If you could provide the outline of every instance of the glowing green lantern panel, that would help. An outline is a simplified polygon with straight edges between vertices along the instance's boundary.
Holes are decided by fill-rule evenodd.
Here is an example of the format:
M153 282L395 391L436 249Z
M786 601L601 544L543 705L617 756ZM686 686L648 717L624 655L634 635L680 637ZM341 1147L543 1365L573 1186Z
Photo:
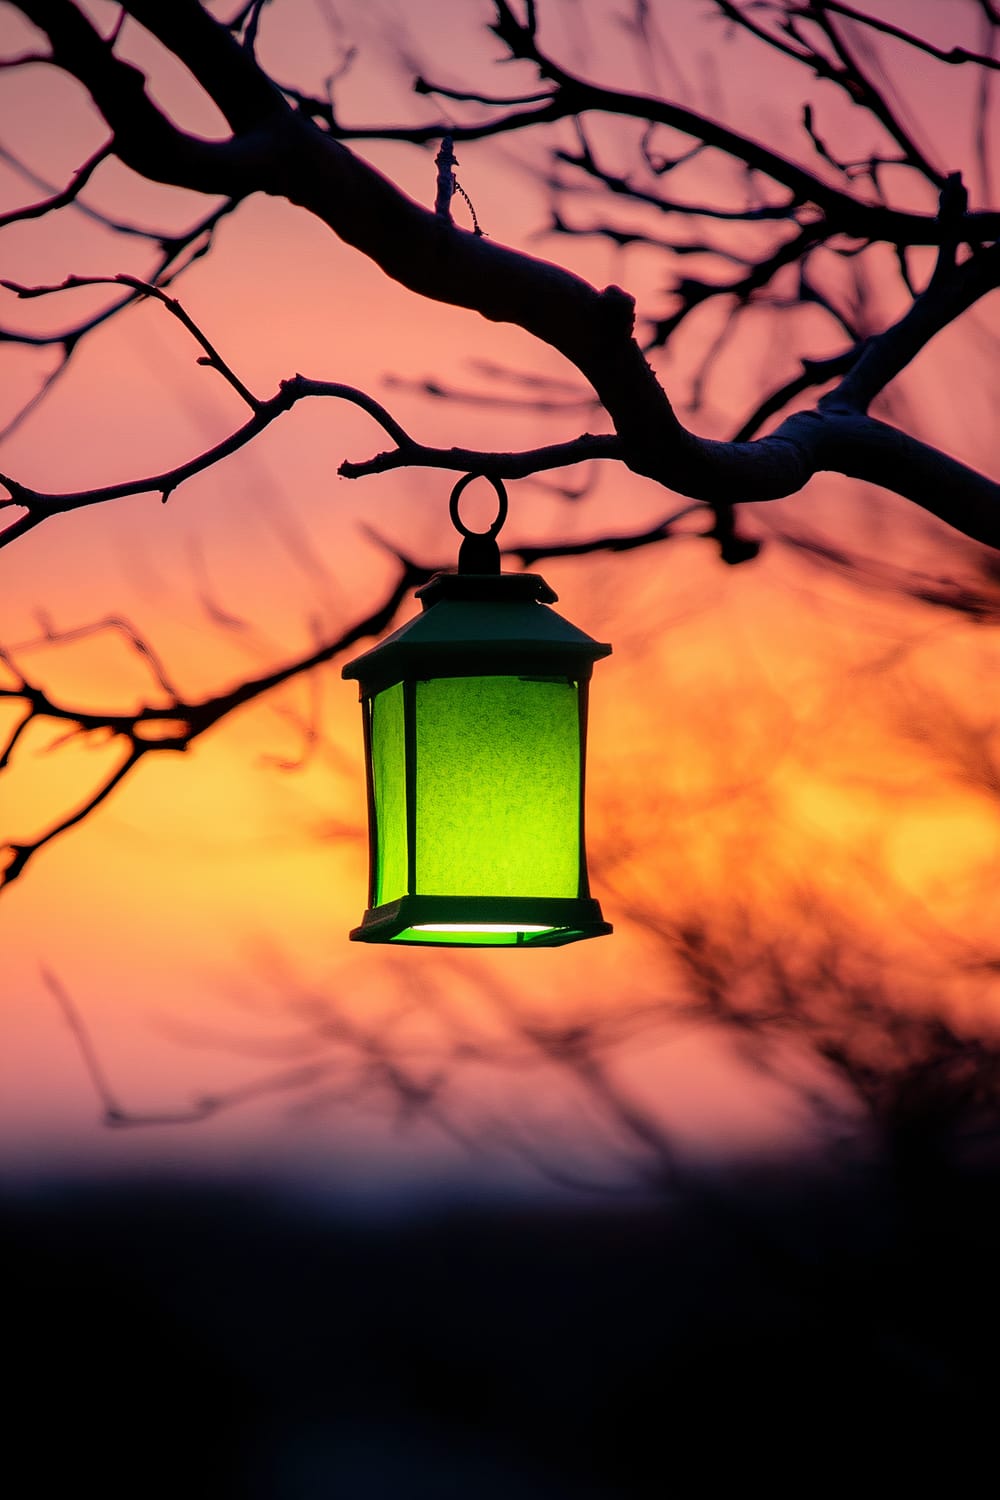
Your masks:
M377 830L376 863L374 873L374 906L394 901L407 893L407 844L406 771L403 685L399 683L375 697L371 711L371 747L375 826Z
M525 679L513 677L442 678L392 687L374 697L370 714L375 826L375 906L396 901L412 888L427 896L538 897L576 898L579 878L580 721L578 684L567 679ZM464 941L477 931L491 942L507 943L552 929L546 923L428 923L404 933L407 941ZM407 817L406 692L412 693L411 776L414 794L411 816ZM413 838L413 882L408 883L409 839Z
M569 681L527 681L512 677L475 677L432 680L415 684L416 734L416 886L425 894L576 896L579 864L579 800L580 742L577 685Z

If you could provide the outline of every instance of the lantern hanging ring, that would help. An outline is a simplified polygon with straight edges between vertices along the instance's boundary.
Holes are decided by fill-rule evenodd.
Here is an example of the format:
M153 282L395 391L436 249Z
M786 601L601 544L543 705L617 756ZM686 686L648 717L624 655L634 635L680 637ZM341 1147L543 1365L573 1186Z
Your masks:
M454 487L450 499L450 513L453 524L463 537L468 538L483 536L495 539L506 520L508 512L508 499L505 487L500 479L472 471L459 480ZM473 532L462 522L459 511L459 501L466 487L477 478L485 478L494 488L498 501L498 510L497 517L485 532Z
M508 500L505 488L500 479L489 475L472 472L460 479L453 488L449 506L452 523L463 538L459 553L458 569L460 573L485 574L499 573L501 569L500 551L496 539L507 518ZM461 519L459 508L460 499L467 486L477 478L486 478L496 492L498 504L497 515L485 532L476 532L469 529Z

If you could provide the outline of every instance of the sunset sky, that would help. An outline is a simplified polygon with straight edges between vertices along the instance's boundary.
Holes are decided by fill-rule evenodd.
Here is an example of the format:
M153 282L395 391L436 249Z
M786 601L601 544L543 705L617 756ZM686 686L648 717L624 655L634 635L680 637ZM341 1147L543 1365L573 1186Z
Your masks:
M0 899L0 1173L183 1166L310 1175L342 1185L535 1182L535 1154L611 1181L628 1174L627 1149L576 1076L531 1049L525 1028L585 1020L599 1026L613 1078L695 1156L808 1147L822 1135L794 1084L817 1067L791 1037L779 1048L782 1078L763 1072L751 1047L694 1017L669 934L700 921L737 975L774 950L804 985L835 961L844 980L888 983L898 1001L976 1019L996 1005L1000 791L993 769L997 626L910 599L895 585L909 567L945 581L969 575L973 549L902 500L826 474L789 501L746 509L745 531L766 541L757 561L729 569L696 533L641 551L538 564L568 617L616 651L593 675L588 810L592 884L615 936L533 954L390 951L348 943L366 902L364 778L357 693L335 662L234 714L185 755L151 755L95 815L45 848ZM392 587L391 545L422 563L452 565L457 550L446 507L454 476L421 469L348 482L336 468L387 446L371 420L340 402L300 403L249 447L161 501L151 494L61 516L0 552L0 643L62 703L121 711L166 700L149 664L115 627L52 643L42 635L127 620L186 698L201 698L306 653L363 617ZM242 205L173 291L245 383L264 397L295 372L365 388L424 442L515 449L608 427L562 359L521 332L412 297L300 209L258 197ZM3 441L0 470L42 490L75 490L160 471L212 445L244 419L240 403L164 309L146 301L88 337L43 402ZM351 43L358 53L337 92L339 118L354 125L438 119L438 105L410 92L413 73L496 92L531 86L530 74L494 67L486 0L284 0L264 10L260 51L277 79L318 91ZM812 100L831 139L847 127L840 96L686 0L651 6L662 46L651 54L619 22L626 5L541 0L550 49L580 71L620 87L658 89L805 159L800 105ZM538 235L549 219L541 136L460 145L458 175L490 237L632 291L647 315L669 308L669 281L692 264L594 238ZM700 409L690 410L690 381L724 313L717 305L693 316L656 368L688 424L724 438L799 356L830 353L836 341L817 308L753 312L717 363ZM996 458L995 306L983 304L944 332L892 388L879 413L988 473ZM39 67L0 74L0 145L51 184L61 184L103 138L83 91ZM511 483L507 544L540 544L642 530L682 502L610 464L575 502L545 483ZM0 781L0 841L30 837L84 800L122 750L91 736L65 743L51 720L26 735ZM975 208L987 202L974 147L975 79L891 42L870 40L921 143L944 169L963 168ZM149 273L152 248L70 210L3 230L2 277L35 285L83 274ZM207 205L105 164L83 195L96 210L176 231ZM55 997L70 996L118 1105L134 1115L185 1115L197 1098L277 1082L198 1123L107 1130L85 1056ZM221 133L220 119L194 83L131 26L121 44L151 75L155 96L194 132ZM58 329L109 300L100 287L23 304L2 292L0 328ZM886 0L876 9L942 42L980 43L971 7ZM10 421L54 364L52 350L3 345L0 421ZM377 1071L390 1052L423 1081L449 1071L439 1110L402 1120ZM432 151L364 142L356 148L420 202L434 200ZM889 254L870 253L851 292L878 325L902 310ZM740 174L709 152L670 181L689 198L740 193ZM781 540L783 532L857 550L873 561L860 583ZM43 194L5 159L0 162L0 213ZM555 413L488 365L551 378ZM31 46L30 29L0 7L0 53ZM606 122L593 132L620 165L635 134ZM430 378L482 400L443 403L415 388ZM580 194L571 217L589 223L612 211ZM932 211L931 195L900 189L902 201ZM0 740L19 716L0 702ZM623 208L619 222L655 224Z

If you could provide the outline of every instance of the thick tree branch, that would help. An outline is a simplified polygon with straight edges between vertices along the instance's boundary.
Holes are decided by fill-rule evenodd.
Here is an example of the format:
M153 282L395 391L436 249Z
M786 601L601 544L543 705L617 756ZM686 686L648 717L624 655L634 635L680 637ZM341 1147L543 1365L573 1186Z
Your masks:
M159 0L129 0L124 9L182 61L220 109L236 136L249 135L288 113L288 106L280 90L257 64L252 49L243 46L233 35L229 27L216 21L196 0L173 0L166 6Z
M148 0L131 0L126 9L184 60L239 133L230 142L208 142L188 135L171 125L145 94L141 74L113 56L99 34L68 0L13 0L26 16L47 33L53 48L53 61L81 80L115 132L115 150L122 160L145 176L204 191L243 195L254 190L283 192L275 158L286 158L307 123L301 116L293 120L280 91L221 23L216 22L193 0L182 0L166 9ZM800 201L816 203L839 232L901 244L936 244L935 218L864 203L753 140L698 113L655 97L605 89L564 71L536 47L532 30L516 22L505 0L495 0L500 18L495 28L517 56L530 58L555 87L549 103L520 117L467 128L444 124L403 131L377 127L357 134L383 139L432 140L450 132L455 140L477 138L592 110L669 125L733 156L789 188ZM1000 234L1000 214L967 214L962 236L974 242Z
M884 334L853 384L840 389L809 422L795 416L767 438L731 444L702 440L683 427L633 335L633 300L613 285L600 291L569 271L458 229L440 215L411 201L378 172L288 107L247 50L193 0L183 0L166 15L149 0L137 0L129 9L186 61L240 134L230 143L202 143L174 129L149 101L137 72L114 57L99 35L67 0L17 0L22 9L47 31L56 60L86 84L112 128L121 158L150 176L196 187L208 173L216 190L278 192L313 213L400 284L421 296L519 326L561 352L589 382L614 423L622 459L630 468L681 494L724 507L737 500L766 500L796 492L821 468L870 475L920 504L929 503L915 464L933 450L885 427L842 418L838 408L862 405L859 393L878 389L914 356L929 325L941 326L996 282L996 257L975 254L953 276L937 278L933 298ZM515 56L530 59L553 85L555 102L569 115L588 109L672 125L728 152L823 210L822 226L802 225L800 238L823 238L834 232L889 239L893 244L935 243L949 248L1000 227L1000 216L957 212L932 219L862 202L748 138L661 99L600 88L566 73L539 50L532 15L520 23L505 0L496 0L496 30ZM240 447L302 395L339 395L371 410L377 405L352 389L296 379L256 406L251 422L207 454L153 479L65 496L46 496L11 482L11 501L28 511L5 535L19 534L47 514L153 488L164 492ZM938 476L946 469L963 497L957 509L978 539L997 545L996 486L940 454L929 465ZM417 453L405 434L389 431L398 447ZM898 466L884 461L889 449L906 454ZM827 441L833 429L844 450Z
M793 414L776 430L774 437L804 444L812 472L833 472L874 484L900 495L940 518L961 534L1000 550L1000 485L939 450L869 416L837 407L834 396L821 402L822 411Z
M258 129L219 143L193 136L172 124L146 93L142 72L115 56L111 46L71 0L11 0L14 5L47 36L52 48L52 63L83 83L113 133L114 154L127 166L151 180L227 197L243 197L254 191L269 190L274 155L270 132ZM217 84L219 107L237 109L228 70ZM224 29L203 13L205 23L224 33Z
M603 365L591 349L578 350L577 366L609 388L608 410L622 413L617 438L589 436L522 454L489 454L467 449L436 449L417 444L378 402L353 387L296 376L265 402L250 393L176 301L135 278L118 278L141 294L154 295L185 325L206 352L205 361L217 368L254 411L249 422L213 448L174 469L139 480L63 495L46 494L2 475L10 498L1 504L27 512L0 534L0 546L13 540L52 515L140 493L159 491L164 499L181 483L246 445L278 416L307 395L349 400L375 417L397 447L362 464L343 464L340 473L351 478L412 464L517 477L594 457L617 458L676 492L730 513L733 501L770 500L796 492L820 469L831 469L882 484L940 515L941 500L921 481L920 465L950 482L957 528L990 545L1000 545L1000 488L918 441L879 424L840 420L844 411L856 415L938 330L1000 281L1000 246L969 257L961 267L951 265L954 244L943 246L929 289L899 322L868 346L837 389L822 400L820 412L793 416L771 436L751 442L724 443L696 438L682 427L629 332L602 341ZM543 268L545 285L581 300L625 297L614 288L602 294L553 267L502 250L503 263L514 263L524 281L533 266ZM73 277L62 287L12 287L22 298L45 295L82 283ZM647 404L642 412L626 411L628 396L637 392ZM952 225L958 220L960 183L950 195ZM462 234L463 245L478 248L481 242ZM829 442L831 425L836 428L836 442Z

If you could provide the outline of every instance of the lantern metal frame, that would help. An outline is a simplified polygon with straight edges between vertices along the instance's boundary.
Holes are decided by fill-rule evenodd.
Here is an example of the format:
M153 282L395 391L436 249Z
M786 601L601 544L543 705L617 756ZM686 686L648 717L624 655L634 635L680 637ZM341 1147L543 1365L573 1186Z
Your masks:
M490 478L498 497L498 516L486 532L473 532L462 523L458 507L464 488L478 476L472 473L455 485L450 504L452 520L463 537L457 573L438 573L416 593L423 612L342 669L344 677L359 682L364 722L370 864L368 906L361 924L350 933L351 940L412 946L555 947L612 932L589 889L584 824L588 687L594 661L610 654L611 646L595 641L549 608L557 596L538 574L502 574L496 538L508 510L502 482ZM419 762L417 721L419 684L446 679L520 678L524 683L563 682L575 686L578 741L576 889L573 895L470 895L421 892L417 863ZM406 892L379 903L380 846L373 725L376 698L398 684L402 685L404 803L406 826Z

